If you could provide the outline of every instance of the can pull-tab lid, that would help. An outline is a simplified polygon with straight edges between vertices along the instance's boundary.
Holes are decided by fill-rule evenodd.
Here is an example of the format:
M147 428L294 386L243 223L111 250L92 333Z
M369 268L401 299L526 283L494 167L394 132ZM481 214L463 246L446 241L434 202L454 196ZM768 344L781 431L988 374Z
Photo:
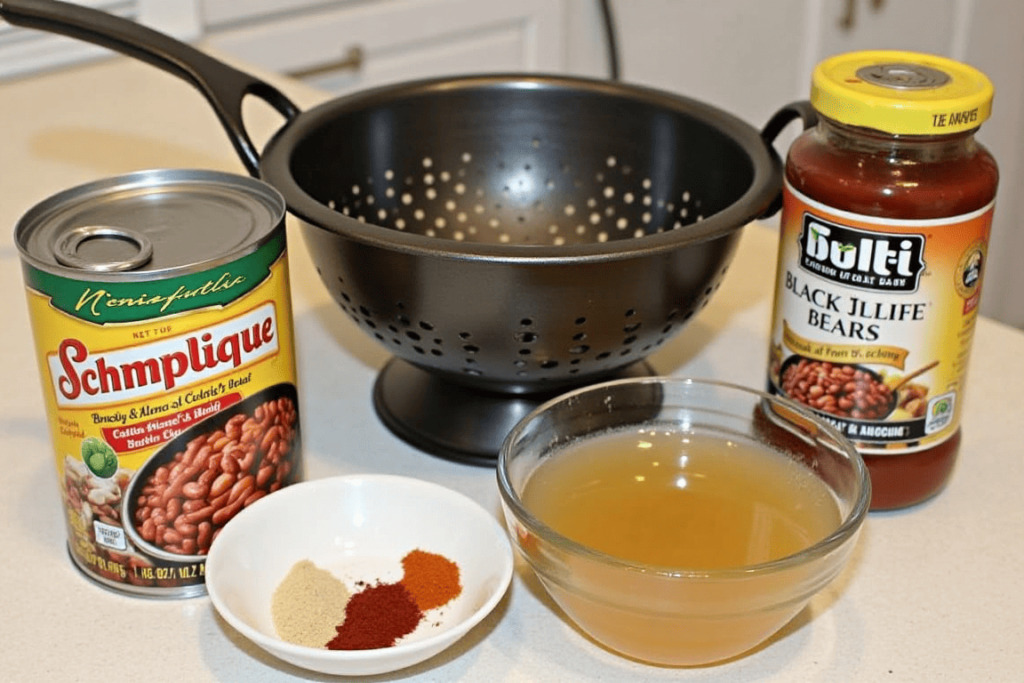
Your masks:
M86 271L101 272L117 272L134 270L142 267L151 260L153 253L153 244L147 236L135 230L110 226L83 226L65 232L54 246L55 257L61 264Z

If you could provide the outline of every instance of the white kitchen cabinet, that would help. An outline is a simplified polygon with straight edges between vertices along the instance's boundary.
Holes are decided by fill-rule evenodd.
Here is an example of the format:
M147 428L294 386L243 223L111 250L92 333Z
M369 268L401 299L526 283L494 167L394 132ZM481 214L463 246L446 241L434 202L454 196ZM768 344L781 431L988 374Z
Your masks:
M244 3L221 0L204 0L207 31L203 44L265 69L293 75L334 94L393 82L430 76L505 71L561 71L564 67L564 8L561 0L519 0L515 3L472 0L379 0L328 2L294 0L272 3L255 0Z

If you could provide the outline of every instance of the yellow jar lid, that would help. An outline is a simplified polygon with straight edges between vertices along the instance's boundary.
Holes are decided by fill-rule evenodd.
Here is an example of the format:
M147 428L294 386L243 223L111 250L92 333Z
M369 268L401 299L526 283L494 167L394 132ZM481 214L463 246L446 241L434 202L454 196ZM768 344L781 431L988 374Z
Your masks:
M826 59L815 68L812 78L811 103L821 115L845 124L870 128L897 135L944 135L975 129L990 116L994 89L990 80L977 69L944 57L905 51L864 51L842 54Z

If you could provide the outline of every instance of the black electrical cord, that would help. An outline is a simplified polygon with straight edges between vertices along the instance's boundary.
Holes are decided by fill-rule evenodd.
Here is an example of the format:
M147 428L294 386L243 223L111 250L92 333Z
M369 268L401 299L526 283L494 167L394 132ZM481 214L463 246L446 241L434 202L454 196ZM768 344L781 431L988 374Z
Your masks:
M611 0L599 0L602 21L605 33L609 76L610 80L618 80L620 76L619 58L615 24L611 6Z

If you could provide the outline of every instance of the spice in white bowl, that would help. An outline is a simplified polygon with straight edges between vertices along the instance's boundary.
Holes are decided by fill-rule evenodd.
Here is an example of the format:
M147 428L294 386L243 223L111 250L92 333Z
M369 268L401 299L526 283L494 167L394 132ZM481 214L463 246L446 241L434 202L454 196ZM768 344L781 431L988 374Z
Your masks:
M320 568L308 559L297 562L274 591L272 599L272 616L275 629L281 638L289 642L310 647L322 647L336 635L336 626L344 621L350 594L345 584L330 572Z

